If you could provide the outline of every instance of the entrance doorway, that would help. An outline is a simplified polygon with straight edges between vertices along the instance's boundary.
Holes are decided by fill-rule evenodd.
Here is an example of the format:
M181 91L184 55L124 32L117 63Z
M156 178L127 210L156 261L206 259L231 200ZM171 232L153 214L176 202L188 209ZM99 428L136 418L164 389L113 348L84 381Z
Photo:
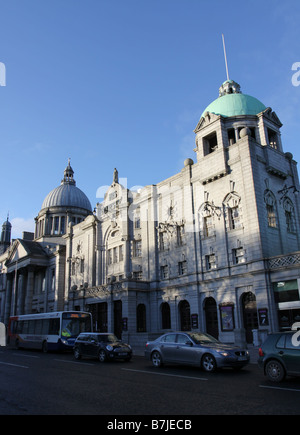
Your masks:
M218 318L217 307L215 299L211 297L210 297L205 300L205 306L204 306L206 322L206 332L210 335L217 339L218 339L219 333Z
M180 302L178 308L179 309L180 323L180 330L183 331L190 331L191 329L191 324L190 307L189 303L185 300L181 301Z
M122 337L122 301L120 300L116 300L118 301L114 301L114 334L115 334L117 338L121 339Z
M246 340L248 344L253 343L253 336L252 329L258 329L258 321L257 308L256 299L255 295L251 292L247 292L242 295L242 300L243 316L244 326L246 333Z
M98 303L89 305L88 311L92 314L93 324L93 331L98 332L108 332L108 325L107 306L107 302L102 302L104 303Z

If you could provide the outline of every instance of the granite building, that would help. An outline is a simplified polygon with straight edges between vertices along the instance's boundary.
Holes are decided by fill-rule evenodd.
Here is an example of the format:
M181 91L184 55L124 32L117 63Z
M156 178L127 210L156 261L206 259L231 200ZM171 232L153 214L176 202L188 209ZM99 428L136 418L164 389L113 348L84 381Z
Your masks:
M76 187L69 161L61 185L48 194L37 217L35 234L13 242L0 258L0 321L7 323L9 315L34 312L69 309L87 309L93 314L94 328L99 331L112 331L135 346L142 345L148 339L170 330L203 330L228 343L258 343L271 331L290 328L294 322L300 321L299 267L300 263L298 176L296 164L291 153L284 152L280 131L282 124L274 111L255 98L241 92L239 84L228 79L219 89L219 96L203 112L195 129L195 159L186 159L181 172L155 185L150 185L133 192L119 181L118 170L114 170L112 182L101 203L96 204L94 212L85 194Z

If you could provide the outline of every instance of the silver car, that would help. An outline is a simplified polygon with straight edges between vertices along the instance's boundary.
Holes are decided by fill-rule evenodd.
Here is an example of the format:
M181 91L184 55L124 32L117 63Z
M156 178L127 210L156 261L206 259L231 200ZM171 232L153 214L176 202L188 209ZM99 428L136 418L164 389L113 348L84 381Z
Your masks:
M221 367L231 367L235 369L240 369L249 363L250 357L249 352L245 349L222 343L206 333L196 332L172 332L163 335L154 341L146 343L145 358L150 359L155 367L160 367L165 363L172 363L193 365L201 367L208 372L212 372Z

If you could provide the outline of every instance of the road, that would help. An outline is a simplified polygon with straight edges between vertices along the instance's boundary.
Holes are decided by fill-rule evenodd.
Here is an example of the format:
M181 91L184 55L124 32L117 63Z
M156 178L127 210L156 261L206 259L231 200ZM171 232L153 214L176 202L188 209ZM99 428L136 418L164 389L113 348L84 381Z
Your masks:
M250 364L239 373L229 369L210 374L204 372L197 368L170 365L156 370L144 357L135 356L131 362L120 362L100 363L96 360L86 359L75 361L72 354L44 353L26 350L17 350L0 347L0 415L106 415L155 416L159 418L170 416L221 415L253 415L272 414L283 415L300 414L300 378L289 378L283 383L275 385L266 380L257 364Z

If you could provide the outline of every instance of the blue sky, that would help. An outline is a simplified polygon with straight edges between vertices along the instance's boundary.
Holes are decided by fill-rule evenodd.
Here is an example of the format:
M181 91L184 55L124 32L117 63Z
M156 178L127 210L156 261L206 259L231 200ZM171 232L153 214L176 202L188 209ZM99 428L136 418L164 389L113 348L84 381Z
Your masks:
M300 86L292 86L292 65L300 60L300 0L226 1L178 0L0 0L0 60L6 67L6 86L0 86L0 112L1 182L0 222L5 221L8 211L13 227L13 237L21 237L22 230L33 231L34 221L47 194L59 185L69 157L74 170L77 186L87 194L93 206L102 199L96 197L97 188L112 183L114 167L118 169L120 177L127 178L127 187L154 184L180 171L187 156L194 159L194 129L203 111L218 95L218 88L226 78L222 41L222 32L225 36L230 78L241 84L242 92L254 96L275 111L283 123L282 136L284 151L292 152L296 161L300 162L299 137Z

